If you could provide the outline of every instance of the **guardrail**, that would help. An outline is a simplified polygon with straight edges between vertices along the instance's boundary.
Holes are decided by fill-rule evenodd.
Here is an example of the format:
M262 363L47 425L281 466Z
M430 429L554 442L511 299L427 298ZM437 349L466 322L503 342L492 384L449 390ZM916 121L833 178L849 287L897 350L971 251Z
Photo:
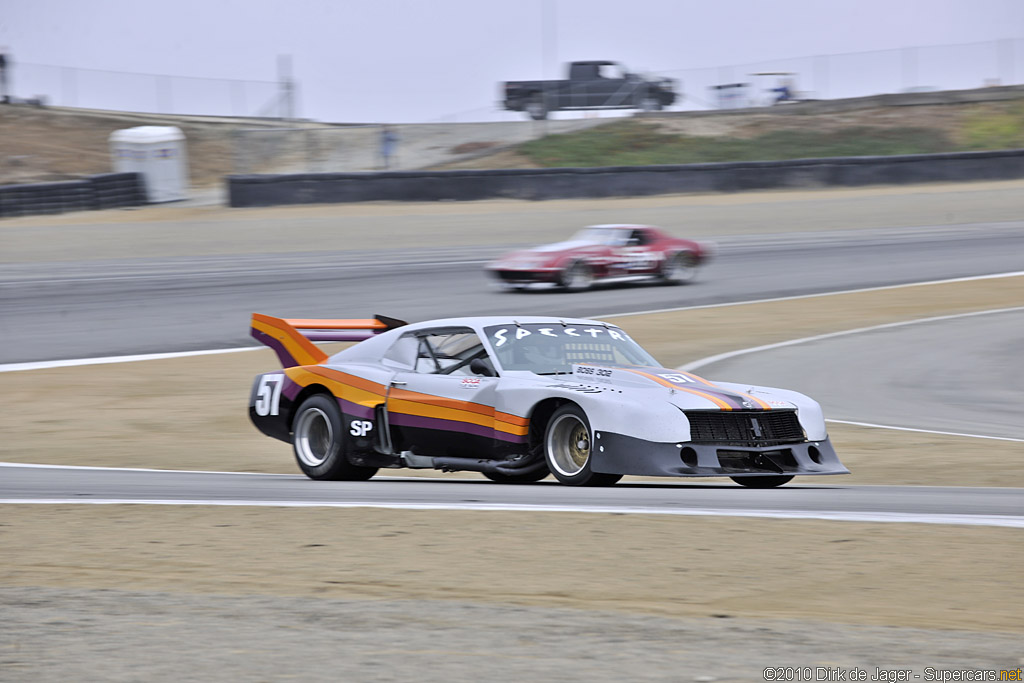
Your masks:
M646 166L463 171L299 174L283 175L235 175L227 178L230 207L249 207L293 204L401 201L472 200L495 198L535 200L689 193L726 192L767 189L873 185L1024 178L1024 150L989 151L916 155L804 159L775 161Z
M47 183L11 185L0 186L0 217L60 213L68 211L104 209L146 204L144 182L141 174L133 172L96 175L79 180Z

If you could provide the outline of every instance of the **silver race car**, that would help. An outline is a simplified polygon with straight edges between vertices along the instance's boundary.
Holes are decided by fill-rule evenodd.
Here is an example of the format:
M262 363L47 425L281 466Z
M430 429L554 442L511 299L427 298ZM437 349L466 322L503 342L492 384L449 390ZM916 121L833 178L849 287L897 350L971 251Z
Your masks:
M410 324L381 316L367 320L289 320L254 314L251 335L275 350L284 368L255 377L248 413L258 430L292 444L299 468L312 479L366 480L382 468L427 468L448 471L474 471L502 483L535 482L551 474L566 486L612 485L624 475L686 477L727 476L746 487L764 488L782 485L797 475L848 474L832 447L818 402L794 391L706 380L690 373L663 368L620 327L601 321L542 317L465 317ZM359 341L330 357L313 341Z

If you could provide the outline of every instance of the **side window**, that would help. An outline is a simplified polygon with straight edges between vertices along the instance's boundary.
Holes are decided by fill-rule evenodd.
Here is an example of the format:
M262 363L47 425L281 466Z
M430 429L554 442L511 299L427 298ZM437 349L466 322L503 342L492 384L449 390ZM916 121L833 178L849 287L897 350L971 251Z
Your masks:
M650 241L645 231L637 229L632 231L629 241L630 245L642 246L648 244Z
M384 355L382 359L382 364L391 367L399 369L408 370L412 369L416 363L417 353L417 344L418 340L412 336L402 336L392 345Z
M461 376L469 376L473 374L468 368L474 358L486 356L486 352L478 336L473 331L458 331L442 333L419 335L415 371L428 374L447 374Z

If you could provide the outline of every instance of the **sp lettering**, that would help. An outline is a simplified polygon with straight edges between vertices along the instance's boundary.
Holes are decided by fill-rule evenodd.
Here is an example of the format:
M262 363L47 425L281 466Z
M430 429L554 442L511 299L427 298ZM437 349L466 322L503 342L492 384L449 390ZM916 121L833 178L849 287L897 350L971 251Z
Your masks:
M353 436L360 437L365 436L371 432L373 428L373 422L364 420L353 420L350 424L350 434Z

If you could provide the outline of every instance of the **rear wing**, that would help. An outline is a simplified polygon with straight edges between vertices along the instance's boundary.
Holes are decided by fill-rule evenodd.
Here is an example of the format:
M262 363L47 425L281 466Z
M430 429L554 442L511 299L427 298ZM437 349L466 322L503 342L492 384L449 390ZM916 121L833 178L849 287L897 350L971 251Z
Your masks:
M312 342L341 342L360 341L371 338L377 334L406 325L405 321L378 315L371 319L282 319L254 312L251 325L251 336L275 351L283 367L322 364L329 356Z

